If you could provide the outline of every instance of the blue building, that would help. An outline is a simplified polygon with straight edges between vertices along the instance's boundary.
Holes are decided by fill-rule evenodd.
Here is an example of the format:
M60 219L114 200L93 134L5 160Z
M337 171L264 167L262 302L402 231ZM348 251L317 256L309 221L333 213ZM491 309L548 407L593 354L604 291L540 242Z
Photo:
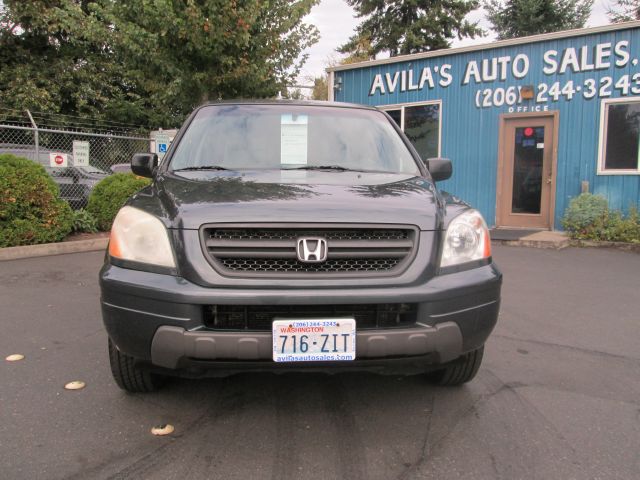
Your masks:
M611 209L627 210L640 203L640 21L608 26L559 32L479 45L390 58L329 68L329 100L373 105L387 111L409 137L423 158L442 156L453 160L454 176L441 184L441 188L456 194L480 209L489 224L498 226L561 229L560 220L571 198L586 190L606 196Z

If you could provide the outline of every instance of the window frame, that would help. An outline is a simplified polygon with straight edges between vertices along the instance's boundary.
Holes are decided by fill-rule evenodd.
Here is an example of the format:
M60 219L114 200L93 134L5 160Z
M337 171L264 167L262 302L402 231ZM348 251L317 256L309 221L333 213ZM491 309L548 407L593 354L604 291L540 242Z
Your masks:
M401 123L400 128L404 134L405 120L405 108L410 107L416 107L428 105L439 105L438 148L437 158L442 157L442 132L443 116L442 99L437 100L433 100L398 104L378 105L377 108L383 111L394 110L400 110L401 118Z
M597 175L640 175L640 143L638 147L638 163L636 169L605 169L606 153L606 139L608 124L608 115L609 105L625 103L640 103L640 97L621 97L619 98L611 98L601 100L600 115L599 136L598 140L599 144L598 149Z

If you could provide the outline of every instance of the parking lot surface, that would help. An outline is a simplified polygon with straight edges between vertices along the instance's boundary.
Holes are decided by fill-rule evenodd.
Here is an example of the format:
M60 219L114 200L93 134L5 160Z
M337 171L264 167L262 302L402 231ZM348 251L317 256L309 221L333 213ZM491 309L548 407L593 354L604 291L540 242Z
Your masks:
M19 479L99 478L354 479L472 478L477 479L636 479L640 477L640 255L617 251L576 249L557 251L495 246L493 255L504 273L503 302L499 323L485 350L485 360L475 381L460 388L432 387L421 377L387 377L368 374L323 375L319 374L244 374L222 379L172 381L158 394L126 395L112 381L108 364L106 335L101 324L97 275L104 254L97 252L0 262L0 478ZM166 423L175 425L175 432L163 438L150 435L151 427ZM65 383L75 380L86 381L86 389L65 391ZM24 361L8 362L3 359L14 352L25 355Z

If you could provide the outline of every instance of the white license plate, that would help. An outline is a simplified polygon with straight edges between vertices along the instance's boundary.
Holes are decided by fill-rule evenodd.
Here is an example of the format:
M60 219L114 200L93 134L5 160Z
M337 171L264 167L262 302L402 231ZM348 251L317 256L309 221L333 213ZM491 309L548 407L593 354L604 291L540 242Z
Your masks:
M307 362L330 361L350 361L355 359L356 335L355 322L354 318L334 318L330 319L302 319L298 320L288 319L274 320L272 325L273 337L273 360L277 362Z

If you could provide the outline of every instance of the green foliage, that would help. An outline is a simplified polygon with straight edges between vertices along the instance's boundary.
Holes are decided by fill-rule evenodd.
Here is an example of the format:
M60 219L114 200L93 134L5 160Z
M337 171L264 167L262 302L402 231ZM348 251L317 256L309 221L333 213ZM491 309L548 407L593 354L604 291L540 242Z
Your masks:
M141 189L150 184L150 180L145 178L140 178L131 173L117 173L100 181L93 189L88 201L87 211L96 219L98 228L103 231L109 231L118 211L128 199L132 195Z
M466 15L479 6L478 0L345 0L355 10L358 18L362 19L356 30L356 34L337 50L342 53L354 53L358 56L373 57L382 52L387 52L392 56L416 53L450 47L451 39L456 38L483 36L483 31L477 24L465 20Z
M196 1L150 0L55 0L4 0L4 7L0 12L0 107L22 110L27 108L40 112L69 114L157 127L177 127L196 105L208 100L243 97L272 97L293 82L306 58L302 52L318 40L318 29L302 21L318 0L200 0Z
M610 241L640 243L640 217L636 208L631 208L626 218L619 212L611 212L608 208L607 200L602 196L585 193L571 200L562 221L563 226L572 238L584 240Z
M615 7L611 6L608 8L607 13L611 22L616 23L636 20L640 20L640 0L617 0L615 3Z
M314 85L311 96L313 100L324 100L324 101L328 100L328 88L327 75L322 76L313 78Z
M100 7L109 5L111 0L97 0L90 2L75 0L60 0L53 2L46 0L4 0L4 9L0 11L0 63L3 67L0 71L0 106L19 110L30 109L41 112L75 114L90 117L104 118L113 104L122 103L128 101L128 93L122 88L127 72L122 63L114 61L109 30L106 19L99 14Z
M636 243L640 243L640 220L637 209L632 208L626 217L619 212L608 213L602 226L599 240Z
M484 7L487 13L487 18L498 35L498 39L506 39L584 27L590 15L593 0L506 0L485 0Z
M0 247L4 247L53 242L62 240L72 230L72 211L68 203L60 199L57 185L46 172L43 167L27 159L3 153L0 157Z
M599 195L595 195L588 193L584 193L572 199L566 211L562 222L565 229L570 232L578 232L583 231L596 222L603 219L607 213L608 209L608 204L606 199Z
M97 220L91 213L84 209L73 210L73 223L72 228L74 232L94 233L98 232L97 224Z

